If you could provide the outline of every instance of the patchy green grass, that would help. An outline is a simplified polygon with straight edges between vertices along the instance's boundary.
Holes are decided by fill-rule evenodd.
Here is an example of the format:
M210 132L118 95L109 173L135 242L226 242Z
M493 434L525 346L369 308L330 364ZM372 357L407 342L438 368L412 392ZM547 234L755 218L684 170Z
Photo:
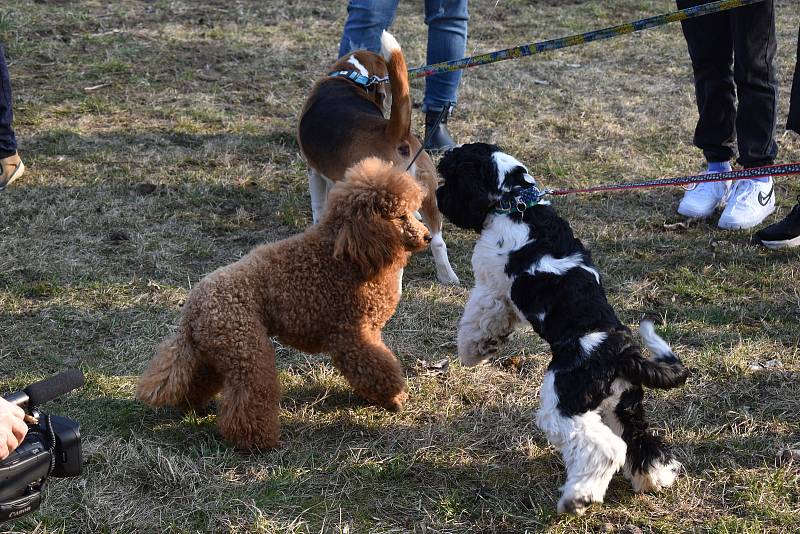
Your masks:
M0 198L0 390L15 390L67 367L80 366L88 376L85 388L45 408L82 422L86 466L81 478L53 480L40 512L0 528L34 532L523 532L636 532L790 532L800 530L800 472L773 461L779 448L800 443L800 400L798 252L769 252L750 245L750 232L722 232L710 221L674 228L680 189L561 198L556 205L591 249L605 277L609 296L623 320L636 324L645 313L662 318L661 332L696 373L682 390L649 394L650 419L687 467L676 486L656 495L635 495L620 475L612 481L606 501L581 518L558 517L553 509L565 474L560 459L533 424L540 381L550 353L530 330L514 334L495 364L468 370L453 362L444 376L427 373L416 361L454 359L455 328L473 279L468 265L474 236L446 227L451 259L465 287L438 286L428 253L414 257L406 273L404 299L384 335L407 369L411 398L403 413L391 414L366 405L354 396L326 358L281 348L283 449L267 453L233 451L216 433L214 412L191 414L151 409L133 400L134 385L159 340L174 327L185 292L206 273L243 255L255 244L287 237L311 223L304 165L294 137L295 120L312 84L336 55L346 2L181 0L5 0L0 8L0 41L6 44L16 99L16 127L28 173ZM678 25L466 71L451 128L459 141L495 141L530 165L546 186L557 187L688 174L701 168L701 155L690 143L696 116L689 60ZM674 9L671 0L565 1L471 2L470 52L482 52L604 26ZM782 118L785 114L800 13L795 0L777 0ZM419 2L402 3L393 29L412 66L424 63L425 31ZM778 219L786 214L800 190L796 178L777 181ZM780 162L800 161L800 138L780 125ZM771 360L781 365L754 372L750 365ZM421 100L423 81L412 82L414 100Z

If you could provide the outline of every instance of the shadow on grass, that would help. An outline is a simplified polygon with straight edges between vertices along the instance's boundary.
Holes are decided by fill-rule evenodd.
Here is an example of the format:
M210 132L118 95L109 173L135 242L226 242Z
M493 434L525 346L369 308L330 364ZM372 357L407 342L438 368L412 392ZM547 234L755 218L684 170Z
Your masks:
M557 516L554 509L565 474L560 457L530 423L531 409L502 406L468 407L451 415L435 414L424 422L408 424L380 409L364 405L346 386L332 388L311 381L287 387L282 401L283 447L275 451L238 451L229 447L217 433L213 404L207 411L185 414L169 409L154 410L134 400L108 395L73 399L67 407L80 408L85 433L103 441L109 437L142 440L149 447L164 448L156 456L176 457L178 463L201 459L214 477L222 465L241 473L260 472L268 465L272 476L214 478L214 491L231 498L248 500L264 511L277 506L300 507L309 519L324 521L331 503L346 503L350 514L367 521L391 502L408 512L391 517L410 529L420 522L466 520L489 529L517 530L522 526L544 528L572 520ZM796 425L798 374L774 372L714 384L682 402L687 413L720 414L715 418L677 420L681 415L667 417L674 432L697 432L704 437L672 443L691 478L710 476L714 469L757 469L770 465L775 443L784 443L799 437L785 425ZM586 521L606 520L631 507L648 509L648 502L674 499L670 493L643 497L634 494L628 482L618 475L611 481L604 505L594 505ZM525 421L536 449L531 453L511 446L492 424L499 421ZM675 402L660 397L647 400L647 410L660 414L650 419L659 428L659 415L679 409ZM751 414L745 422L731 416L731 410L742 410L746 405ZM748 431L741 425L752 424L756 430ZM703 402L702 410L692 406ZM777 422L784 426L770 429Z
M270 131L262 134L240 133L194 133L165 128L152 128L133 132L129 129L112 130L92 135L83 135L71 129L52 130L29 138L26 142L26 153L36 158L40 157L71 156L74 162L90 162L141 165L143 153L160 161L172 155L183 168L193 163L198 166L213 166L216 162L207 160L210 153L217 157L233 155L237 158L254 163L273 161L283 153L283 159L295 159L300 153L293 129L289 128ZM178 154L169 149L189 149Z
M777 369L769 369L740 376L708 381L700 388L692 388L682 399L682 412L678 414L675 427L678 432L690 436L690 442L675 444L685 450L687 466L698 468L706 467L710 464L732 465L736 467L754 468L773 463L775 453L783 446L800 441L800 428L797 415L800 411L800 372ZM698 414L688 418L682 414Z

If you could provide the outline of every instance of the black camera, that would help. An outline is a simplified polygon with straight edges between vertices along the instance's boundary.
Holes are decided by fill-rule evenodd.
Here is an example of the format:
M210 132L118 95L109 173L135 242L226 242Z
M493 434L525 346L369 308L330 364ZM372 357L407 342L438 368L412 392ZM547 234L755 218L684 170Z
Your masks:
M60 477L79 476L82 471L82 462L79 423L66 418L42 413L35 410L36 406L66 393L83 385L84 379L81 370L71 370L29 386L22 391L6 395L4 399L23 408L26 412L27 434L23 442L7 458L0 462L0 522L16 519L37 509L41 502L43 489L49 476Z

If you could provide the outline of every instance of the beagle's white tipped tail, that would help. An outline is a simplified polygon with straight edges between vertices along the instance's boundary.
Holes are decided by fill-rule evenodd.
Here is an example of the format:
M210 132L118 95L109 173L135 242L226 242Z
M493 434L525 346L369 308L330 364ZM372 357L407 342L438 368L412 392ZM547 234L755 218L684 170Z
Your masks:
M385 59L391 88L391 109L386 131L388 138L397 143L410 135L411 117L411 100L407 69L406 63L400 46L392 35L384 30L381 37L382 54Z
M401 50L400 46L396 39L388 32L384 30L381 36L381 54L387 62L390 60L392 52Z

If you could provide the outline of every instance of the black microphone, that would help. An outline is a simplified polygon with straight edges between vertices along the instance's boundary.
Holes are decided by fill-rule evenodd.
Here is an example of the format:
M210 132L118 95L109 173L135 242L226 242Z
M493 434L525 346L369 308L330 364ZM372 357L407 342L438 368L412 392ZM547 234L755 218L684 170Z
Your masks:
M79 369L71 369L39 382L30 385L22 391L15 392L3 397L5 400L19 406L25 406L29 409L65 394L79 387L83 386L85 382L83 372Z

